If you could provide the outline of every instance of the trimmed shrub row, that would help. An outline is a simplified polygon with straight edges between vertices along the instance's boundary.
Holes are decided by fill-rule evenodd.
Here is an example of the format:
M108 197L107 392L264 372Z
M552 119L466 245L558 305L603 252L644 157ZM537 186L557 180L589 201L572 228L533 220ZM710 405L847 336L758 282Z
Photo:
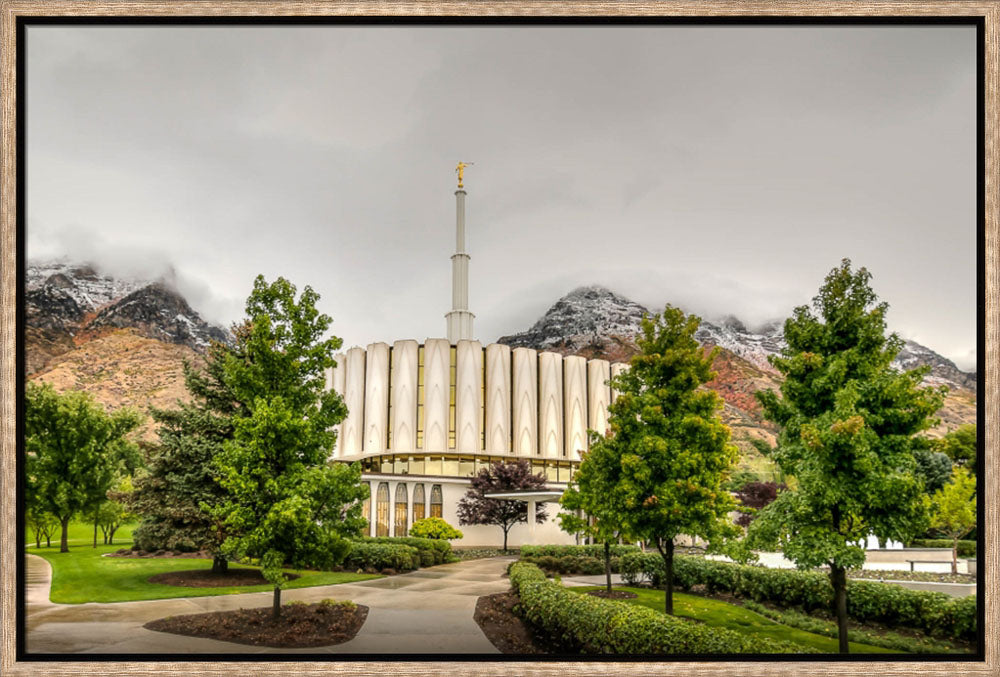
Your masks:
M431 560L427 564L421 563L421 567L455 561L450 543L446 540L440 540L416 537L376 537L374 538L364 538L361 542L370 543L393 544L404 545L415 548L421 552L422 562L430 556ZM428 553L427 558L422 553Z
M759 602L767 601L786 606L800 606L807 611L818 609L830 610L834 592L827 575L821 572L765 568L677 555L674 559L674 585L685 591L696 585L704 585L710 593L726 592ZM859 622L873 621L919 629L934 635L973 639L976 631L976 597L953 598L943 593L908 589L901 586L870 581L849 580L847 597L848 615ZM664 574L662 557L654 554L631 553L622 557L620 564L623 580L630 584L646 581L657 587L661 584Z
M416 569L422 565L421 552L416 548L402 544L369 542L365 541L354 541L350 552L345 560L344 566L349 569L376 570L391 569L397 571L404 571Z
M594 575L605 573L605 563L603 557L600 558L568 555L560 557L546 555L542 556L522 556L520 561L534 564L548 573ZM617 556L611 556L611 571L618 573L621 558Z
M792 643L776 641L692 622L664 614L642 606L573 593L556 583L547 581L543 572L533 564L518 561L510 569L510 582L520 598L519 606L523 617L538 633L565 650L588 654L712 654L767 653L815 653L812 649Z
M547 556L556 557L567 557L565 556L604 558L604 545L599 543L594 545L522 545L520 552L522 558ZM639 546L612 544L610 550L612 556L621 556L630 552L640 552Z
M953 546L953 541L949 539L915 539L910 543L909 547L920 548L946 548L950 550ZM970 540L959 540L957 546L957 553L959 557L970 558L975 558L977 555L977 542Z

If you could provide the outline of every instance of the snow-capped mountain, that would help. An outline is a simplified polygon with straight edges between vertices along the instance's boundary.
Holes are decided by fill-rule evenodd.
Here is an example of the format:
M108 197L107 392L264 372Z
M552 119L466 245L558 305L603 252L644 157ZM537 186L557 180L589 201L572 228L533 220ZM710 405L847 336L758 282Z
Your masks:
M527 331L502 337L497 341L516 347L520 346L615 360L627 360L635 351L634 338L639 331L641 317L651 311L639 304L600 286L589 286L575 289L559 300ZM733 315L717 321L703 321L694 336L703 344L722 348L765 372L775 373L767 358L781 352L786 346L783 335L783 321L773 321L756 328L750 328ZM932 367L926 382L973 390L976 388L976 374L960 371L954 363L930 349L912 341L906 341L894 364L902 370L924 365Z
M29 375L44 367L53 357L67 353L83 342L114 329L130 329L140 336L186 346L200 352L213 340L230 341L228 332L205 322L180 294L163 281L118 278L98 272L94 267L58 261L28 264L25 291L27 365Z

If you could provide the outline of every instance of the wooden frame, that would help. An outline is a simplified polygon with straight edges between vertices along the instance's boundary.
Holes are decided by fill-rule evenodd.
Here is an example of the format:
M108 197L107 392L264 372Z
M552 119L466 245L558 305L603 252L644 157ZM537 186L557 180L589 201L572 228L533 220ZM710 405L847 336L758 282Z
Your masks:
M25 16L296 16L712 16L961 16L982 17L985 22L985 331L986 341L980 395L985 404L984 519L985 561L982 569L986 621L985 662L781 662L780 671L798 675L867 674L873 672L896 675L957 674L1000 674L1000 633L996 632L1000 603L1000 572L997 565L1000 524L997 463L1000 402L998 355L1000 340L997 306L1000 295L1000 124L1000 0L953 2L891 1L818 1L752 2L721 0L716 2L666 1L615 2L600 0L565 2L490 0L480 3L451 0L364 2L190 0L179 2L144 0L124 2L72 0L0 0L2 43L2 171L0 175L0 299L0 491L5 499L0 510L0 581L2 585L0 671L4 674L298 674L486 674L563 675L608 674L650 675L673 671L690 675L721 674L754 674L774 671L775 663L735 662L637 663L621 662L286 662L261 663L159 662L17 662L15 653L16 562L21 552L15 528L15 379L19 377L15 362L16 240L16 19Z

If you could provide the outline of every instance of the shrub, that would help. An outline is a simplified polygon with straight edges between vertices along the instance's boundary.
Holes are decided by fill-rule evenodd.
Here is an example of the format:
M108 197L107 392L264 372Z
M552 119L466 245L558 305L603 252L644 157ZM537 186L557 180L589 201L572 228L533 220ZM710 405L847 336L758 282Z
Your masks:
M704 585L710 593L726 592L758 602L768 601L784 606L800 606L807 611L832 608L833 590L826 573L785 569L773 569L677 555L674 559L674 585L681 590L688 590L695 585ZM891 625L907 626L934 634L966 639L974 639L976 626L976 600L975 596L956 599L943 593L911 590L898 585L869 581L849 580L848 585L848 616L859 622L875 621ZM657 587L663 575L663 560L655 554L631 553L622 557L621 568L623 579L628 585L647 581Z
M909 547L920 548L946 548L950 550L954 544L951 539L916 539L911 542ZM959 557L968 558L973 558L977 557L977 542L970 540L958 540L957 553Z
M511 583L520 598L519 607L524 618L537 632L566 650L589 654L690 654L725 653L812 653L816 651L800 645L741 634L730 630L711 627L664 614L645 607L571 592L556 583L547 581L542 571L531 563L519 562L510 568Z
M403 544L354 541L345 562L351 569L376 570L388 569L403 570L412 570L420 567L420 559L419 552L416 548Z
M429 517L415 521L410 530L410 536L439 540L459 539L463 538L463 533L453 527L441 518L435 517Z
M455 560L454 559L450 543L445 540L438 540L426 538L408 537L378 537L374 538L364 538L359 542L395 545L405 545L421 551L429 551L433 559L433 564L439 564Z
M568 556L581 556L599 558L603 560L604 554L604 545L600 544L590 545L525 545L521 546L520 554L522 558L526 557L545 556L563 557ZM612 556L621 556L630 552L640 552L639 546L612 544L610 550Z

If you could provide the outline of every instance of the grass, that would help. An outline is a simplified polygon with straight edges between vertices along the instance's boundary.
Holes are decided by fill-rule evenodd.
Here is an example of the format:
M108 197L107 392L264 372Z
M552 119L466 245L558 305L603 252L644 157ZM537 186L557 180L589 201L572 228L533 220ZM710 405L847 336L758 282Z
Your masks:
M792 642L828 653L838 653L838 640L777 623L759 614L741 607L720 601L683 593L673 593L675 615L700 621L712 627L720 627L751 635ZM664 591L635 587L616 587L616 589L627 590L636 594L637 598L622 601L648 607L662 613L664 600ZM895 650L854 642L849 642L851 653L902 653ZM602 590L604 586L586 586L582 587L567 587L570 591L583 593L592 590Z
M40 556L49 562L53 570L50 600L55 603L72 604L91 602L115 602L219 595L270 591L274 588L270 584L213 588L191 588L149 583L148 578L159 573L211 567L211 560L190 558L157 558L141 559L102 557L106 553L110 553L131 545L130 540L116 536L114 545L102 545L100 535L98 548L92 548L92 525L71 524L69 532L70 553L59 553L58 539L53 539L53 548L35 548L33 539L26 552ZM286 570L286 572L299 574L300 578L285 584L284 589L290 589L346 583L382 577L374 574L358 574L351 572L334 572ZM231 563L230 568L257 568ZM126 533L131 538L131 528Z
M71 521L68 530L68 545L71 547L75 545L93 547L93 523L88 524L85 522ZM130 523L121 526L114 534L114 545L116 549L131 546L132 531L136 524ZM25 545L30 553L35 550L34 531L30 527L25 529ZM57 551L59 546L61 534L61 528L56 526L51 538L51 544ZM103 536L99 528L98 530L97 542L99 546L103 544ZM46 541L42 537L41 542L44 551Z

